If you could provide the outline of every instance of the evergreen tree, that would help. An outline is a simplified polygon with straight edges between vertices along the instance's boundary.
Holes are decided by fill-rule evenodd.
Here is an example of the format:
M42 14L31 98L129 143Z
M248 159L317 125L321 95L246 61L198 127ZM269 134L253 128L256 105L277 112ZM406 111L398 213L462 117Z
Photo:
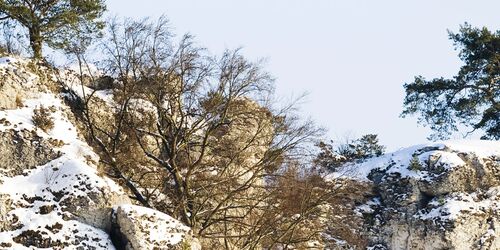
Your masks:
M414 82L404 85L406 92L402 116L418 114L419 123L428 124L435 132L430 138L437 139L448 138L451 132L458 131L457 124L463 124L475 130L485 130L484 139L500 139L500 31L492 32L485 28L474 28L465 23L457 34L452 33L448 34L458 50L460 50L459 57L464 63L457 75L451 79L439 78L428 80L421 76L416 76Z
M14 20L28 30L29 38L34 57L38 59L42 59L42 48L44 41L53 48L59 49L64 48L69 45L72 38L76 36L80 39L83 37L89 38L103 28L103 22L98 20L102 15L106 8L103 0L0 0L0 13L4 15L0 17L0 20Z
M365 135L364 135L349 146L353 147L352 148L353 153L354 153L352 158L357 159L365 159L379 156L385 153L385 146L379 144L379 140L377 135L375 134L367 134Z
M324 169L328 169L334 171L346 163L362 161L366 159L379 156L385 153L385 146L379 144L378 136L375 134L367 134L355 140L350 140L345 143L339 144L335 147L333 142L330 143L320 142L316 145L320 151L313 161L318 166Z

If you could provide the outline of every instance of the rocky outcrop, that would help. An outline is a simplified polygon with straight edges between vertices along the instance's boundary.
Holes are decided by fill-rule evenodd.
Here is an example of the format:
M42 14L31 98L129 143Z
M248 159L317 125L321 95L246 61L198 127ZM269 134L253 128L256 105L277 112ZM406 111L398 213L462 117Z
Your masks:
M369 203L358 207L364 218L372 249L500 249L500 142L484 141L467 141L417 146L386 155L351 167L358 170L358 174L371 182L376 195Z
M5 176L13 176L23 174L23 172L45 164L54 159L60 156L53 148L58 141L44 139L34 131L23 130L19 131L12 129L5 131L0 131L0 172Z
M20 61L14 58L0 58L0 77L2 80L0 83L0 110L11 109L15 109L22 105L22 100L30 90L34 90L34 78L38 78L36 76L28 71L23 69L26 64L24 61Z
M80 139L77 130L68 119L67 109L56 95L49 93L40 93L40 98L28 100L27 105L19 109L0 111L0 119L7 121L0 125L0 132L3 136L0 142L0 150L2 159L0 177L0 198L2 202L0 213L1 222L0 229L0 247L5 248L51 248L112 249L113 245L106 231L109 231L112 206L123 203L130 203L127 194L116 184L98 174L95 164L98 160L88 145ZM45 132L34 126L31 120L32 110L41 105L50 106L55 110L51 117L54 122L54 130Z
M178 221L167 215L152 209L130 205L122 205L114 208L112 216L112 229L111 236L116 247L120 249L134 250L145 249L200 249L199 244L191 236L190 228L185 226Z
M63 101L65 95L48 86L44 86L44 81L28 68L29 60L12 59L0 59L0 74L3 78L0 88L0 249L116 249L110 237L117 227L126 230L121 234L126 236L129 242L134 242L135 249L149 249L149 242L141 241L146 233L158 237L154 242L158 242L159 249L165 249L167 243L174 245L178 243L168 239L162 240L167 228L161 226L155 227L143 223L155 221L168 222L168 232L183 242L188 238L186 233L190 229L160 213L150 213L143 215L117 213L112 217L114 207L123 208L114 211L121 211L125 208L131 208L135 211L141 211L139 207L119 205L132 204L127 193L116 183L99 172L97 168L99 157L80 135L70 108ZM46 130L39 129L33 122L33 111L41 105L51 110L50 117L44 117L53 121L53 128ZM16 96L21 96L22 102L16 100Z

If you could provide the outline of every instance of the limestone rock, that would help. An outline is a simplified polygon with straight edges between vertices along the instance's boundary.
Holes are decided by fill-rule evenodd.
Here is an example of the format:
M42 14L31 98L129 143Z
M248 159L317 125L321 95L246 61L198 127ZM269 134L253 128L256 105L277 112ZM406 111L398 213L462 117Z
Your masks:
M185 249L189 247L192 249L200 249L197 243L190 235L190 228L185 226L180 222L167 215L157 211L143 207L130 205L122 205L114 208L112 219L112 238L114 243L117 248L130 250L149 249Z
M92 150L80 137L68 114L68 109L57 95L49 92L33 93L33 99L27 100L26 105L20 108L0 111L0 178L0 249L38 248L107 249L115 249L106 230L110 230L110 219L112 206L130 202L126 193L114 182L98 173L96 165L98 158ZM34 109L41 105L54 108L50 118L54 120L54 129L45 132L34 126L31 117Z
M373 185L376 194L370 204L370 209L363 214L372 249L500 249L500 142L490 141L462 141L413 147L380 157L352 167L358 169L358 173L364 173Z
M56 70L48 70L44 73L39 73L41 65L35 65L26 59L0 58L0 149L0 249L115 249L110 233L118 228L125 230L120 235L127 237L127 242L133 242L135 249L151 249L151 245L163 250L167 246L185 247L189 245L194 249L198 246L197 241L191 238L189 228L163 214L125 205L131 203L127 193L116 183L98 171L99 157L87 143L79 131L78 115L72 112L69 91L81 89L81 85L76 81L71 89L68 82L59 86L50 85L69 79L54 75ZM103 108L98 115L104 123L111 118L112 94L108 89L113 83L110 79L103 79L98 87L104 89L95 93L99 97L93 104ZM33 111L40 106L48 107L51 112L48 118L54 121L53 129L43 130L37 127L33 121ZM115 205L119 208L113 218L112 212ZM120 212L135 211L131 214ZM112 217L115 224L112 228Z
M3 175L13 176L22 174L26 170L33 169L34 167L43 165L60 156L53 148L54 146L54 142L43 138L34 131L30 131L26 130L18 131L12 129L5 131L0 131L0 170Z

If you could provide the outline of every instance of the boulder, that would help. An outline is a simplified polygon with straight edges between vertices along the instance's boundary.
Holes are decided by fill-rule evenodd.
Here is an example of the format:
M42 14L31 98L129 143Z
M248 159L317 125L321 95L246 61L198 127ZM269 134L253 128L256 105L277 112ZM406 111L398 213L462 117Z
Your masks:
M143 249L200 249L199 244L192 238L190 228L184 225L180 222L165 214L155 210L143 207L131 205L123 205L114 207L112 218L112 230L111 235L113 242L118 249L136 250Z

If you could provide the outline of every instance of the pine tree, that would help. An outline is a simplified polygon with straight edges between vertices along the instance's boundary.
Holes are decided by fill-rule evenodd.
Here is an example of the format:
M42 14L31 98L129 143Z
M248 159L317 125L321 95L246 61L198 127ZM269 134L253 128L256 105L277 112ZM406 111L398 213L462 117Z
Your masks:
M67 47L76 33L80 39L83 35L88 38L102 29L104 23L99 20L106 8L103 0L0 0L0 13L4 15L0 17L0 20L14 20L28 30L30 45L32 49L34 58L40 59L43 57L42 48L44 42L53 48L59 49Z
M452 33L448 34L458 50L460 50L459 57L464 63L457 75L450 79L438 78L427 80L421 76L416 76L414 82L404 85L406 94L402 116L417 114L419 122L430 126L435 132L430 138L437 139L445 139L454 131L458 131L458 123L476 130L481 130L485 132L483 139L500 139L500 31L492 32L485 28L474 28L465 23L457 34Z
M366 134L358 139L350 140L344 143L334 146L333 140L331 143L320 142L316 145L320 152L315 156L314 162L318 167L334 171L345 164L351 162L358 162L370 158L379 156L385 153L385 146L379 144L378 134Z
M361 159L365 159L379 156L385 153L385 146L379 144L379 140L377 135L375 134L366 134L354 142L353 146L353 150L356 156L352 158Z

